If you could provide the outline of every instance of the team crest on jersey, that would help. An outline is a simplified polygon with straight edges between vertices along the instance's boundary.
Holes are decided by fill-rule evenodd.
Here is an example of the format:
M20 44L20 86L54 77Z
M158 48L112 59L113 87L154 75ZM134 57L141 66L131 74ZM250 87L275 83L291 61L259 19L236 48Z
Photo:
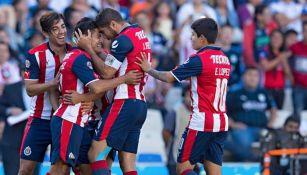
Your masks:
M31 63L30 62L29 60L26 60L25 63L26 68L30 68Z
M24 150L24 155L28 156L31 155L32 151L31 153L31 149L28 145Z
M75 159L75 157L73 153L71 152L70 151L69 158L70 159Z
M92 63L89 61L87 62L87 66L89 69L93 69Z
M115 40L112 44L112 48L114 49L118 47L119 44L117 40Z

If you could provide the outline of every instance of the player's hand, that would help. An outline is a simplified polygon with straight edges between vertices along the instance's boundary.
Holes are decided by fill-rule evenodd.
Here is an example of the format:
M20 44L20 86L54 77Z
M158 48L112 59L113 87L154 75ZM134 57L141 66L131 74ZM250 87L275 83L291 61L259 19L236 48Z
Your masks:
M8 114L11 115L15 116L19 115L24 111L20 108L16 107L10 107L8 110Z
M60 82L60 73L59 72L57 73L55 78L49 82L50 84L50 85L51 90L53 88L57 88Z
M125 83L128 84L139 84L144 74L136 70L133 70L129 72L124 76L125 80Z
M66 90L64 95L63 98L63 103L69 105L74 105L81 102L82 100L80 98L80 94L73 90Z
M77 31L75 31L76 42L77 46L83 49L88 53L89 53L94 49L91 47L91 43L92 37L91 39L91 34L90 30L88 30L88 34L87 35L83 34L81 30L79 28L77 33Z
M81 107L83 115L84 114L91 112L92 108L93 110L94 102L90 101L92 102L81 102Z
M142 58L137 57L137 58L139 62L134 62L141 67L144 72L147 72L152 69L151 66L150 62L149 62L147 57L146 54L146 53L141 52L141 56Z

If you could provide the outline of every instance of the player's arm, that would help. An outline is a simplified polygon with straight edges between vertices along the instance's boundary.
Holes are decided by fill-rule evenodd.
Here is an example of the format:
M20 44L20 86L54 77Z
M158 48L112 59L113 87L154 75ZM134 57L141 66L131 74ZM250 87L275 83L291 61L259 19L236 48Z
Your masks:
M24 77L25 79L25 83L27 94L31 97L41 94L51 89L52 88L57 86L57 79L52 80L46 83L39 83L39 72L40 74L39 66L34 55L32 54L28 54L26 61L26 69Z
M109 80L99 80L92 67L91 64L90 60L83 55L81 55L76 58L73 64L72 69L73 73L78 77L85 86L89 87L90 91L91 92L95 94L96 96L108 90L109 90L113 89L119 85L124 83L129 84L135 84L139 83L143 75L142 73L135 71L137 70L131 71L123 76ZM90 95L89 95L88 97L94 97Z
M90 92L83 94L79 94L78 92L71 90L67 90L64 95L63 98L64 104L74 105L75 104L82 102L89 102L94 101L101 98L105 93L96 94L92 92Z
M202 71L202 64L200 58L197 56L189 58L188 62L179 66L173 70L168 72L164 71L159 71L152 69L150 64L146 56L146 54L142 53L141 52L142 59L138 59L140 63L137 63L143 70L144 71L153 77L162 81L170 83L175 81L176 80L179 82L188 78L199 75Z
M98 55L91 46L91 35L90 31L88 31L88 35L84 35L80 30L79 32L74 34L76 35L78 42L78 46L84 49L91 57L93 61L95 69L102 78L107 79L113 78L113 77L126 57L129 52L133 49L133 45L131 41L128 37L124 36L122 36L118 37L115 41L113 41L111 49L111 54L106 54L102 52ZM103 61L101 60L105 60L105 62Z

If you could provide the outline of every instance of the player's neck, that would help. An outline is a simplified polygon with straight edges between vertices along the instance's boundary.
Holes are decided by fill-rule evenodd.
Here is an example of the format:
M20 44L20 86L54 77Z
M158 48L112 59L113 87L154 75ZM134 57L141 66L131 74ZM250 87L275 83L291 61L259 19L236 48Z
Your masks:
M57 46L59 45L54 44L51 42L49 42L49 45L53 52L57 55L65 55L66 53L66 45L62 46Z
M127 27L131 25L130 24L126 22L124 22L120 28L118 32L118 34L122 31Z

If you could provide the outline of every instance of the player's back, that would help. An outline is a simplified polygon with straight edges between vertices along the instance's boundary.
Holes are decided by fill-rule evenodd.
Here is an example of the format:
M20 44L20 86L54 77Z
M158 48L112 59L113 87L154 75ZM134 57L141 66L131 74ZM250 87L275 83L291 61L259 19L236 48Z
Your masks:
M115 39L115 40L112 44L111 52L116 58L120 50L115 49L121 44L131 45L123 60L123 61L116 75L117 76L121 76L132 70L137 70L143 73L143 70L135 63L139 60L136 58L141 58L141 52L147 55L148 58L151 62L151 48L150 43L144 32L141 28L136 25L131 25L123 30ZM114 99L134 99L145 100L144 93L144 86L146 82L147 77L144 72L144 75L139 85L132 85L122 84L116 88L115 93ZM120 43L124 41L126 43Z
M93 69L92 67L92 63L89 55L83 51L78 49L75 49L68 53L67 53L64 59L60 69L60 90L63 97L67 90L73 90L79 93L79 94L83 94L88 92L88 89L84 83L80 80L76 74L77 68L76 70L76 66L78 63L80 57L84 58L88 61L86 65L91 69ZM81 103L80 103L73 105L68 105L63 103L63 100L57 110L54 114L55 115L82 126L87 122L88 116L87 114L83 116L81 109Z
M215 132L224 131L228 130L228 118L226 114L226 107L225 103L226 101L227 85L230 74L231 66L229 60L219 48L211 46L209 46L200 50L194 57L200 58L202 66L202 72L197 76L191 77L191 93L193 110L192 117L190 122L189 127L193 129L211 132Z

